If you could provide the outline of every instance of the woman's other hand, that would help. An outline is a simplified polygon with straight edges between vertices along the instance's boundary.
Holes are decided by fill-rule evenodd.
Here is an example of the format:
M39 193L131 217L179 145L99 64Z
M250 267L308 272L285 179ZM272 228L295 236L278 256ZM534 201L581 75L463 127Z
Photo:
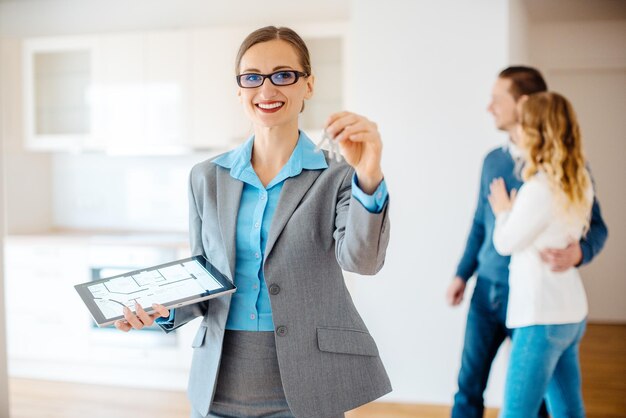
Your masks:
M488 199L494 214L497 215L503 212L510 211L513 205L516 195L516 189L511 190L511 195L508 194L504 180L501 178L495 178L490 185L490 194Z
M114 324L116 328L124 332L127 332L132 329L142 329L143 327L150 326L154 323L155 319L162 317L164 318L168 318L170 314L169 310L162 305L157 304L153 304L152 309L156 312L149 314L143 309L139 303L136 303L135 307L136 311L134 314L128 307L124 307L123 313L126 320L117 320Z
M363 116L345 111L336 113L330 116L326 123L325 128L330 137L338 142L346 162L355 169L360 188L367 194L372 194L383 179L381 164L382 148L382 141L376 124Z

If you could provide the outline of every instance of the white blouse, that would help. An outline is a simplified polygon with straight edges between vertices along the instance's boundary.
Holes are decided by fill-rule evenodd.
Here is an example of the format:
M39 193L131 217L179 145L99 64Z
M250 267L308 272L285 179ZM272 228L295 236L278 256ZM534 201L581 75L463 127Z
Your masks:
M587 315L588 309L585 291L577 268L571 268L563 272L553 272L548 264L541 261L540 252L548 248L565 248L572 242L580 241L584 225L583 221L573 221L565 218L562 211L557 208L557 201L544 172L540 172L524 183L519 190L512 209L497 216L493 238L494 245L499 254L512 256L509 268L509 295L506 324L510 328L517 328L531 325L576 323L582 321ZM590 186L588 196L591 201L593 194Z

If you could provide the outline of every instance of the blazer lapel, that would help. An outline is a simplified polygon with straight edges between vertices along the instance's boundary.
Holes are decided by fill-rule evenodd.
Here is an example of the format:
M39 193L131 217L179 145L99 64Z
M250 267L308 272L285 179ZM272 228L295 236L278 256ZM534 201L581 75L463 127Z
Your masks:
M236 256L236 227L240 201L244 183L231 177L229 170L221 168L217 169L217 204L218 220L231 274L230 278L234 281L234 277Z
M285 180L271 225L266 246L265 259L267 259L276 241L280 235L291 216L304 196L323 170L304 170L298 176L289 178Z

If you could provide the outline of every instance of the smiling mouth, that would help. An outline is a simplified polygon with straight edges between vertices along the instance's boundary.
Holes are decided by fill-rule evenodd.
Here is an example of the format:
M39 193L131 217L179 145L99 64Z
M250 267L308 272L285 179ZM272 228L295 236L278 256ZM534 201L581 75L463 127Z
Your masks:
M273 112L278 110L286 103L282 102L272 102L270 103L257 103L255 106L261 110L265 112Z

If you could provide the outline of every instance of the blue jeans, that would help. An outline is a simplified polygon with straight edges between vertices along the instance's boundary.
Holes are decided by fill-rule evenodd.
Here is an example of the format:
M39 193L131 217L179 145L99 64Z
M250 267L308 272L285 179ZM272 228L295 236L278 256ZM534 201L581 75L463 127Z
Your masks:
M483 418L484 404L483 394L485 390L492 363L500 346L507 336L511 337L511 331L507 329L505 324L508 299L508 285L490 281L486 279L478 278L471 301L467 321L461 366L458 379L458 391L455 395L452 413L452 418Z
M548 408L553 418L563 417L572 418L585 417L585 412L582 397L579 357L579 345L586 327L586 320L579 323L558 325L537 325L515 329L506 381L504 403L501 414L501 418L532 417L538 413L543 397L547 395Z

